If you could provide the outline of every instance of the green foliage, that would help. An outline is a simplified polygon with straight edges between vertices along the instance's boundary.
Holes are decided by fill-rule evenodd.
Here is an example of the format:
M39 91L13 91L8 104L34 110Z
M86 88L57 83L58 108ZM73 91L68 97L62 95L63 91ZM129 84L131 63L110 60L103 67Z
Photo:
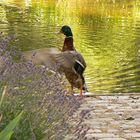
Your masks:
M18 116L11 121L10 122L5 128L5 129L0 132L0 140L10 140L11 137L13 133L14 128L16 127L21 117L23 112L21 112ZM3 88L1 88L0 95L0 109L6 92L6 86Z
M4 97L4 96L6 92L6 87L3 88L5 89L1 88L0 89L0 107L1 107Z
M0 140L10 140L11 137L13 133L14 128L16 127L21 118L23 112L20 113L20 114L9 123L3 131L1 131L0 136Z

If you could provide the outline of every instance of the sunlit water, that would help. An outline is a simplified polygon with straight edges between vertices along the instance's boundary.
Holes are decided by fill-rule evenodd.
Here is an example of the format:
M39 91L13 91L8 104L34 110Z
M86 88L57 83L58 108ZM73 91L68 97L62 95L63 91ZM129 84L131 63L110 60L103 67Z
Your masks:
M0 32L3 32L5 34L16 34L16 39L14 43L21 51L30 50L39 48L50 47L62 47L63 43L64 35L58 35L57 33L60 29L62 25L70 25L73 31L74 37L74 43L77 50L83 54L87 63L87 68L85 73L86 83L88 87L90 92L95 93L103 93L136 92L140 92L140 0L127 0L123 1L117 0L49 0L41 0L37 2L34 0L0 0Z

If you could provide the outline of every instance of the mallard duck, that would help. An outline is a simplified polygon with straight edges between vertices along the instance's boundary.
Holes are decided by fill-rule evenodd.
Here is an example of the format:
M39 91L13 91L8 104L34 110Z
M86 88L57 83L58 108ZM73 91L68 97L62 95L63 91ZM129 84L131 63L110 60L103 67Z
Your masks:
M80 53L76 51L73 45L73 41L72 34L71 30L69 26L63 26L61 29L61 33L62 33L67 36L66 37L64 41L64 45L62 51L59 50L55 48L47 48L39 49L31 51L25 52L23 54L25 59L27 60L31 60L36 64L45 65L49 67L47 68L53 68L51 67L58 64L59 66L57 70L64 73L67 79L71 85L72 91L74 86L75 87L79 89L80 89L80 93L81 97L83 94L83 90L85 91L86 89L85 84L85 80L83 74L86 67L86 65L85 61L83 57ZM72 36L69 36L70 35Z

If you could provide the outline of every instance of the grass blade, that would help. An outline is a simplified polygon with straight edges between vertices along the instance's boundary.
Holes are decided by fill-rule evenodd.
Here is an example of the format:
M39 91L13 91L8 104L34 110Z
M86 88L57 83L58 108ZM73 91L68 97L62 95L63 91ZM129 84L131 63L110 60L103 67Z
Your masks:
M13 130L16 126L21 118L21 117L23 113L23 110L21 113L8 124L3 131L0 132L0 140L9 140L13 133Z
M0 94L0 107L3 101L4 97L4 96L6 92L7 87L5 86L2 92L0 92L1 96Z

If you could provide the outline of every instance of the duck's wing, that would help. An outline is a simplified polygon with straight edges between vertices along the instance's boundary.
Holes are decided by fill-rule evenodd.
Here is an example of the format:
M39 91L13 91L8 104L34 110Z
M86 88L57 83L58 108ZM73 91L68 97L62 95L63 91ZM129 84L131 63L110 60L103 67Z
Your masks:
M82 64L85 69L86 67L87 66L83 56L79 53L77 51L76 58L76 59Z
M66 52L61 52L57 54L54 55L54 57L55 61L61 65L61 67L69 69L72 69L73 68L76 61L79 61L84 67L85 69L86 65L85 61L81 54L75 51L64 51Z
M86 63L85 63L84 59L81 54L75 51L68 51L62 52L55 48L45 48L43 49L39 49L31 51L28 51L23 53L23 58L24 56L25 60L31 60L33 63L41 65L45 65L50 68L51 68L58 64L62 69L66 69L71 71L73 68L76 61L78 61L83 64L85 68L86 67Z
M35 64L41 65L45 65L49 66L47 65L51 65L53 66L56 62L54 58L55 57L50 56L53 55L53 56L59 53L61 52L57 49L55 48L44 48L42 49L38 49L30 51L27 51L23 53L23 58L26 60L30 60Z
M57 63L58 64L63 68L72 69L73 65L74 65L75 59L74 55L69 51L64 51L66 52L63 52L56 54L53 56L54 58Z

